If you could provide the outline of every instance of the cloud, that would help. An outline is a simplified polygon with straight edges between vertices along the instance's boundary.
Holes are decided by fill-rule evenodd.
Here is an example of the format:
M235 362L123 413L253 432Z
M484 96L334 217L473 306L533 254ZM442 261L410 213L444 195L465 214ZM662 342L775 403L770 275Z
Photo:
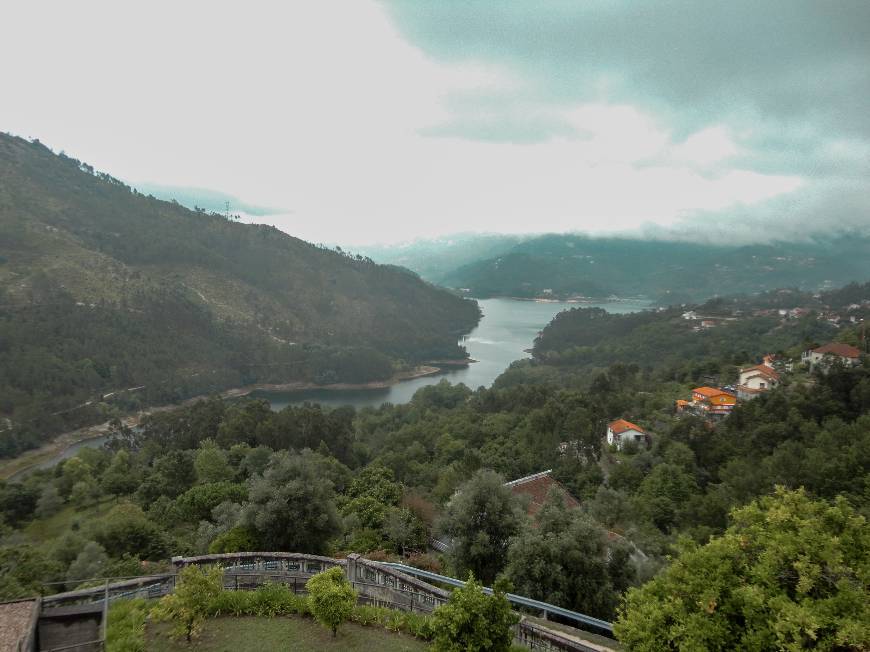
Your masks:
M801 1L630 4L619 0L520 2L309 2L305 3L154 0L146 6L97 0L87 3L56 3L49 14L39 3L12 0L4 5L6 30L0 42L0 60L5 61L0 129L35 138L128 181L216 189L259 205L293 207L294 213L269 218L292 234L312 240L344 243L389 242L463 231L522 232L633 229L650 222L668 227L694 215L753 216L753 207L800 197L821 211L847 187L855 200L836 209L867 218L867 201L856 191L869 177L867 32L869 4L845 1L835 5Z
M751 108L767 116L774 115L786 121L793 119L825 120L844 133L870 136L870 117L861 100L870 95L870 5L862 0L848 0L833 5L812 0L768 0L762 4L751 0L638 3L629 0L475 3L448 1L434 3L385 3L404 34L436 59L450 62L485 61L505 66L528 83L542 102L569 104L599 101L640 103L679 115L689 129L737 109Z

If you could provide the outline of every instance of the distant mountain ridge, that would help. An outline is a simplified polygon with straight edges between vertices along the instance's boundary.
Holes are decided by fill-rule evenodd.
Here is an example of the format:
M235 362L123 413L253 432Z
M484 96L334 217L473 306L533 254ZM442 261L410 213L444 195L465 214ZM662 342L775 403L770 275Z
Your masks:
M465 356L456 339L476 325L480 314L476 304L429 284L405 270L315 246L267 226L241 224L144 195L68 156L55 154L41 144L0 133L0 425L34 423L28 432L17 431L0 444L0 453L14 451L48 431L94 419L112 409L94 398L122 389L145 386L122 407L179 399L194 393L254 382L363 382L388 378L396 369L429 359ZM87 403L74 420L66 416L71 408Z
M531 236L463 233L440 238L424 239L411 242L388 245L375 245L356 247L352 249L379 262L406 267L430 282L441 284L446 277L456 269L468 264L504 254Z
M441 276L443 285L467 289L474 297L510 296L530 298L543 296L566 297L577 295L596 297L642 295L668 303L698 301L713 296L760 292L781 287L793 287L810 290L841 285L870 278L870 238L857 234L844 234L802 242L772 242L741 246L718 246L688 242L646 240L626 238L599 238L567 234L538 236L518 243L503 254L469 263Z

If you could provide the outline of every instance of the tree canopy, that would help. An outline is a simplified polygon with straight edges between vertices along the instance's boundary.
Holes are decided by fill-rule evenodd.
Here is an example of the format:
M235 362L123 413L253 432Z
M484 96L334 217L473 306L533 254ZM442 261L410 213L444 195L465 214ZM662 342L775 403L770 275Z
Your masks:
M733 512L731 524L722 536L715 536L703 547L685 540L675 561L643 587L630 589L615 626L616 635L630 650L682 650L781 649L858 650L870 647L870 529L865 518L855 512L842 497L832 502L811 499L804 490L789 491L779 487L775 492Z

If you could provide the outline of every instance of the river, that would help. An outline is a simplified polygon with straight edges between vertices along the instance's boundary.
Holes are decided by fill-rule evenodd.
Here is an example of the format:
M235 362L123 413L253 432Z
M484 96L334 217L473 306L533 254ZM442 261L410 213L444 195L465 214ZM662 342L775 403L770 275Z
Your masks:
M530 356L526 350L531 348L535 337L558 312L575 307L600 307L612 313L624 313L640 311L649 306L649 301L632 300L587 304L527 301L501 298L479 300L483 315L478 325L463 341L471 357L477 361L464 368L453 369L440 374L408 380L383 389L351 390L328 390L318 389L290 392L255 392L252 396L269 400L274 410L279 410L288 405L312 402L334 407L348 405L358 407L376 407L386 402L400 404L408 402L418 389L447 379L452 383L463 383L472 389L489 386L513 361Z
M463 342L472 358L477 361L464 368L451 369L440 374L408 380L383 389L351 390L326 390L320 389L291 392L254 392L250 396L265 398L270 401L273 410L279 410L287 406L311 402L333 407L349 405L359 408L370 406L377 407L384 403L400 404L409 402L417 390L445 379L453 383L463 383L473 389L481 386L488 387L513 361L530 356L526 350L531 348L536 335L560 311L581 306L587 307L596 306L617 314L640 311L648 307L650 302L638 300L585 304L558 302L540 302L498 298L479 300L483 315L477 327L465 337ZM74 443L58 454L13 475L13 479L20 478L38 468L50 468L85 447L100 447L109 437L101 436Z

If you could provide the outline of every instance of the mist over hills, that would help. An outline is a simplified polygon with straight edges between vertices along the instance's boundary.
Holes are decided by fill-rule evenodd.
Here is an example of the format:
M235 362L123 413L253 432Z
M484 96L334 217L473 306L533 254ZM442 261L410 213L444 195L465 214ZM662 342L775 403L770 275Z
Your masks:
M651 239L636 237L594 237L578 234L553 234L530 236L467 236L458 240L461 246L448 239L411 244L403 248L382 251L368 250L375 259L406 265L426 278L450 287L466 289L474 297L510 296L526 298L548 296L564 298L577 295L595 297L641 295L667 302L699 301L712 296L740 293L754 293L781 287L815 290L870 278L870 237L856 233L841 233L795 241L770 241L747 245L712 244L678 239ZM474 257L475 249L486 252Z
M464 356L456 338L476 325L480 312L475 304L429 284L406 270L315 246L267 226L247 225L144 195L74 159L53 153L40 143L0 134L0 413L0 424L18 430L4 439L2 454L26 447L49 432L96 419L121 400L127 409L145 403L177 400L196 393L255 382L361 382L389 378L396 369L428 359ZM118 391L135 387L139 390L119 398ZM109 406L102 398L109 393L114 396Z
M133 186L138 192L168 201L174 201L192 210L201 209L210 212L224 213L229 203L230 214L241 212L253 216L263 216L285 211L275 208L261 206L243 201L233 195L209 189L203 188L145 183L134 183Z
M416 240L412 242L388 245L375 245L356 247L352 249L379 262L406 267L419 274L428 281L439 284L455 270L466 265L504 254L526 239L534 236L523 236L504 234L481 234L467 233L447 236L441 238Z

